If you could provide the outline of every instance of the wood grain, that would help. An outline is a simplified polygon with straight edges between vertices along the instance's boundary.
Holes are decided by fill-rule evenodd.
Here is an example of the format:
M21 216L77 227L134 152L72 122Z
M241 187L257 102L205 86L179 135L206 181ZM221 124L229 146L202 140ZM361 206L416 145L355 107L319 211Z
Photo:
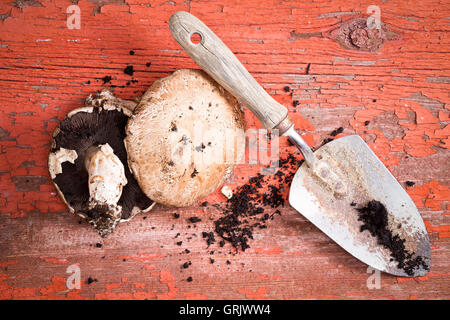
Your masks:
M30 2L1 1L0 9L0 299L234 299L238 298L305 299L450 299L450 234L449 99L450 5L441 1L270 1L198 1L88 0L41 0ZM412 180L415 184L406 188L420 210L429 231L432 247L432 270L426 277L410 279L381 275L381 289L367 289L367 267L340 248L289 206L282 208L282 214L256 233L249 250L235 254L228 245L220 249L216 242L208 248L200 232L212 230L212 220L222 213L211 205L223 203L224 198L218 191L208 197L209 207L195 206L180 210L157 206L149 213L119 226L114 234L105 240L99 238L94 230L69 214L51 184L46 170L51 132L68 111L81 106L89 94L106 87L114 88L116 97L131 100L142 94L152 82L178 69L196 66L172 38L167 24L170 16L180 10L191 12L211 27L270 95L287 108L297 128L305 131L308 144L317 147L339 126L345 128L341 135L360 134L401 183ZM386 41L374 52L347 49L328 36L350 19L364 17L368 5L380 6L382 22L398 37ZM240 165L228 183L231 187L240 185L261 169L261 165ZM80 265L83 283L80 290L67 290L67 266ZM68 29L66 8L76 2L81 10L81 29ZM280 144L281 157L295 150L282 137ZM248 127L261 128L260 122L246 110ZM190 216L199 216L202 221L188 228ZM133 66L133 75L123 73L126 66ZM192 263L186 270L181 266L187 260ZM89 276L99 281L87 284ZM176 211L181 215L178 220L172 216ZM287 195L287 185L280 183Z

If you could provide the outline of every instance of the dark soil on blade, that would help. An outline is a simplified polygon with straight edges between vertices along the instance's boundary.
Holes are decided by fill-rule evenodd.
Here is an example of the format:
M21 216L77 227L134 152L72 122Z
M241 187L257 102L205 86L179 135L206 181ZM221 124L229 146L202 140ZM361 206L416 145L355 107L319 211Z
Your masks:
M376 200L371 200L366 206L356 209L359 214L359 221L364 222L360 229L361 232L367 230L372 236L377 238L377 243L388 249L391 253L391 258L397 262L397 266L410 276L414 275L416 269L422 267L427 270L429 270L429 266L424 257L418 256L413 252L408 251L405 247L405 240L396 235L389 229L388 220L388 213L384 205Z

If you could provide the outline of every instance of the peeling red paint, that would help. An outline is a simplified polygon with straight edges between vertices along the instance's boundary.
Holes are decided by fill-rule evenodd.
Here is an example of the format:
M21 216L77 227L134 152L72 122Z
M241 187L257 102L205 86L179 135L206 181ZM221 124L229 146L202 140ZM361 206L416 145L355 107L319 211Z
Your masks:
M146 292L138 291L133 293L133 298L137 300L147 300L154 299L156 295L154 292Z
M66 279L59 276L52 276L51 283L41 288L21 288L8 285L7 282L10 278L5 274L0 273L0 299L15 299L38 300L80 300L89 299L80 294L81 290L69 290L66 286Z
M141 289L145 288L146 284L147 283L138 282L137 283L133 283L133 285L137 288Z
M249 253L266 254L279 254L283 252L283 250L279 247L270 247L266 248L252 248L245 251Z
M0 267L5 267L11 265L13 265L19 263L19 260L11 260L13 261L8 261L0 262Z
M325 38L326 30L338 29L365 11L367 7L340 1L328 3L326 9L318 1L302 2L241 1L223 4L218 1L160 2L148 7L132 1L113 0L109 1L78 1L82 13L82 30L70 30L64 27L65 10L71 3L65 0L46 0L43 7L30 6L20 9L5 1L0 3L2 38L0 45L0 64L10 66L1 74L0 95L3 103L0 113L0 217L0 299L165 299L184 298L213 299L267 296L271 298L361 299L450 298L448 291L449 220L450 210L448 152L450 148L448 59L443 53L448 47L445 37L448 24L435 9L441 3L431 0L424 6L386 2L381 5L383 23L387 26L402 26L400 39L385 43L374 52L350 51ZM184 54L170 36L167 26L169 15L178 10L190 10L213 28L269 93L289 109L289 113L308 144L317 147L339 126L345 128L341 135L360 134L400 181L411 180L417 184L407 189L425 219L432 244L432 272L425 278L398 284L405 290L398 290L396 277L383 277L383 287L377 292L360 290L367 278L366 267L345 253L286 204L268 229L259 230L251 244L253 251L228 257L227 249L207 248L202 238L183 239L183 248L176 246L171 239L178 231L183 235L184 222L170 217L175 210L183 217L203 215L203 222L220 213L212 205L226 201L219 190L207 197L208 206L177 209L155 207L144 222L141 216L118 227L118 233L105 241L101 250L88 246L101 240L74 216L69 214L49 179L47 168L50 134L67 112L82 105L87 95L114 84L116 96L133 100L158 78L166 76L177 68L198 67ZM241 164L227 182L236 187L259 172L264 165ZM64 286L67 265L77 262L82 272L82 290L68 290ZM261 128L259 121L245 108L245 116L249 128ZM126 65L134 65L136 83L126 84L131 78L122 72ZM280 138L280 151L283 156L295 150L284 138ZM364 34L349 34L352 44L366 45ZM209 251L223 251L214 264L208 263ZM229 258L232 263L225 273L218 262ZM188 270L178 270L184 260L193 262ZM111 75L112 81L105 85L100 78ZM87 285L88 276L99 280ZM183 253L185 246L192 250L190 255ZM48 20L49 16L63 17L58 20ZM194 282L185 281L191 274ZM300 29L298 21L306 22Z
M202 294L192 291L190 291L183 294L185 296L186 300L208 300L208 295L204 294Z
M437 278L448 277L450 274L450 273L440 273L430 272L426 275L428 276L410 278L404 277L397 277L397 283L409 282L415 280L423 281L427 281L431 279L432 278Z
M426 184L410 187L406 190L418 207L426 207L436 211L444 210L444 203L450 201L450 187L445 185L439 184L436 180L432 180Z
M268 299L268 297L264 295L268 292L268 289L265 287L261 287L255 290L254 290L243 288L238 290L239 293L244 293L246 299L257 299L255 300L264 299Z
M269 277L267 274L262 274L256 277L257 280L269 281L276 280L280 280L281 278L281 276L277 276L277 275Z
M380 21L380 28L369 28L367 24L368 17L357 17L345 21L339 24L337 28L326 33L325 34L326 36L339 43L342 47L346 49L374 52L381 48L386 42L399 39L399 35L392 31L391 27Z
M161 270L160 275L160 282L163 283L167 284L169 291L166 293L162 294L158 294L157 297L158 300L162 300L173 299L177 297L178 290L179 289L175 287L175 278L172 273L168 270Z

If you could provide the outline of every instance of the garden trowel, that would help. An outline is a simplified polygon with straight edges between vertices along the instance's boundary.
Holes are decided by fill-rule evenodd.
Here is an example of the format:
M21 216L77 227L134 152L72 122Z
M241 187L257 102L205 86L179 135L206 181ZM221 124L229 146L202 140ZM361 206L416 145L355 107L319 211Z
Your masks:
M275 131L288 138L301 151L305 160L296 173L292 182L289 197L290 204L304 216L343 248L360 260L374 268L398 276L423 276L428 273L430 266L430 247L428 235L423 221L415 205L406 192L362 139L356 135L342 137L326 144L313 152L297 132L287 114L287 109L276 101L260 86L223 42L201 21L187 12L176 12L169 20L170 30L174 38L194 61L207 73L254 113L266 129Z

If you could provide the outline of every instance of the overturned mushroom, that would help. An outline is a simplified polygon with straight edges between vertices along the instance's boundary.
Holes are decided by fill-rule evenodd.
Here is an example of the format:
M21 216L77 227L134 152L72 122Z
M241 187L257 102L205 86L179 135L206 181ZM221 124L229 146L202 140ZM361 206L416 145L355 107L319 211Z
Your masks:
M76 213L94 226L103 238L113 231L118 222L127 221L140 212L145 212L151 209L154 203L142 192L127 165L127 156L123 140L125 136L125 127L135 103L116 98L108 91L104 90L95 97L89 96L84 107L71 111L54 131L49 158L49 171L53 182L57 189L59 194L71 211Z

